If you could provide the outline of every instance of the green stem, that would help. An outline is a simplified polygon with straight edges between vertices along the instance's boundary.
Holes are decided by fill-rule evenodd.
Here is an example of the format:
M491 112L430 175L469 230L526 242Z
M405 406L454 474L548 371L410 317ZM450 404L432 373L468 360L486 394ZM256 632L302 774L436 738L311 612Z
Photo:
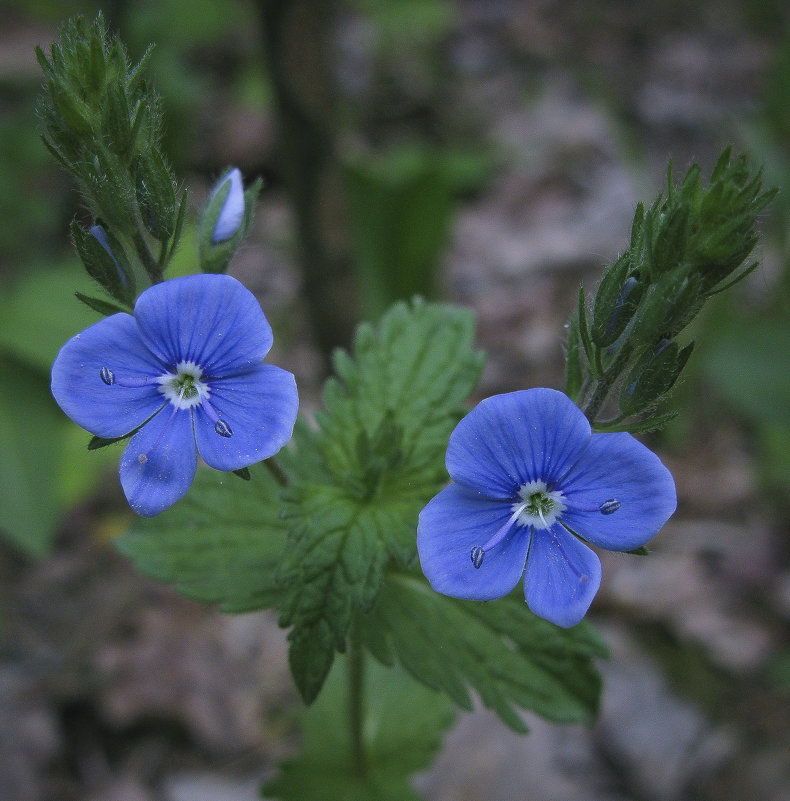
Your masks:
M348 709L352 770L357 777L364 777L367 773L367 762L365 752L363 735L364 697L364 653L353 630L351 639L348 657Z
M275 479L281 486L286 487L289 485L290 481L286 473L277 461L275 457L270 457L263 462Z
M624 370L631 356L631 348L629 343L625 343L620 350L614 361L604 373L600 379L593 380L584 395L586 399L581 407L591 424L595 424L595 419L605 402L613 386Z
M149 277L154 284L162 281L163 277L160 267L150 250L142 234L139 230L135 232L133 239L136 250Z

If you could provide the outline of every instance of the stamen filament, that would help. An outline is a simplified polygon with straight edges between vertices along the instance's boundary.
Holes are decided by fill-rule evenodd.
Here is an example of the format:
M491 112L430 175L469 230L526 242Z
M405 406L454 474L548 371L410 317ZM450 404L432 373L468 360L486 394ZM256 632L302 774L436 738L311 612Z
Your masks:
M101 381L108 386L115 384L128 388L138 388L146 386L155 380L147 376L140 378L120 377L105 365L100 368L99 374Z
M473 546L471 553L471 558L475 568L479 568L482 564L486 552L497 546L505 537L509 532L513 525L524 510L528 506L528 502L524 502L516 507L511 516L483 546Z

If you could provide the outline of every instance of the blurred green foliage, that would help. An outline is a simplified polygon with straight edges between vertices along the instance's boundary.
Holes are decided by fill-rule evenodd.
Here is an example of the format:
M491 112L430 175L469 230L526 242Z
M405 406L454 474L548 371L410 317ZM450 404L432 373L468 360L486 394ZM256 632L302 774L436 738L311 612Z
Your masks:
M73 334L97 321L98 316L74 300L68 300L75 290L93 291L77 260L55 265L35 264L23 277L3 285L0 297L0 454L0 531L24 553L35 557L46 553L52 541L60 513L94 485L98 475L117 459L117 452L110 448L86 458L85 451L89 436L75 428L57 407L49 392L49 369L58 349Z
M706 378L733 409L745 418L754 430L758 468L763 482L783 499L790 485L790 319L790 192L790 105L790 37L786 37L776 56L765 87L762 103L753 117L742 129L742 134L756 162L764 164L765 184L782 187L764 221L765 237L764 251L772 251L777 262L769 278L761 271L755 275L751 286L737 294L708 319L700 356Z

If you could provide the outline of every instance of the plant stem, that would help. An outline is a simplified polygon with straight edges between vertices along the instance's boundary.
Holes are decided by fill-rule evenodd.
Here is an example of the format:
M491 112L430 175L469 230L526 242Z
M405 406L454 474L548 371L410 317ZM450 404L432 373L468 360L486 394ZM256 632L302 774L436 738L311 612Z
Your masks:
M614 361L604 373L601 378L592 381L585 394L585 400L581 407L591 424L595 425L595 419L606 400L614 384L624 370L631 356L631 346L625 342Z
M160 267L150 250L141 232L136 230L133 239L137 253L152 283L155 284L161 282L163 278Z
M264 460L264 464L268 469L279 484L284 487L288 486L290 482L286 473L273 456Z
M367 765L363 737L364 693L364 653L358 641L355 631L352 630L347 664L348 678L348 701L349 727L352 769L355 775L361 778L367 774Z

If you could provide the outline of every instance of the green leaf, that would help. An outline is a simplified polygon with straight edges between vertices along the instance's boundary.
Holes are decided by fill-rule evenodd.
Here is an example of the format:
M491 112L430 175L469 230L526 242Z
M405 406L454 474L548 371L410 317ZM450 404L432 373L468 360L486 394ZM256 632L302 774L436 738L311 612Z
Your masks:
M307 484L300 489L300 498L292 500L287 519L292 525L288 546L280 565L280 578L289 588L281 610L280 622L283 627L293 625L289 638L291 645L289 659L294 679L304 701L309 704L315 699L331 666L335 650L345 651L345 638L355 610L368 611L376 600L385 566L390 558L402 562L405 554L411 557L414 546L416 515L415 505L409 498L401 502L362 504L340 487Z
M417 301L392 307L376 328L365 324L358 329L353 357L339 351L334 358L338 377L328 381L324 393L326 410L317 415L319 430L313 433L300 425L295 435L296 454L288 460L298 482L286 495L286 514L290 529L289 545L279 573L286 588L280 623L292 627L290 665L301 695L308 702L315 698L332 663L335 651L344 651L347 631L355 612L368 610L374 603L388 562L406 566L416 557L416 527L418 512L447 478L443 460L449 435L461 415L461 404L473 390L482 365L482 355L473 350L473 315L462 309Z
M527 608L520 588L506 598L487 603L454 600L434 593L421 577L402 574L389 576L371 613L361 620L361 637L374 656L385 664L399 663L420 682L444 693L462 708L472 709L470 689L511 728L522 733L527 728L514 707L529 710L555 722L592 722L597 712L601 683L592 659L607 657L606 645L585 622L571 629L562 629L533 615Z
M282 595L274 579L285 541L285 530L279 516L279 485L263 466L252 469L250 481L239 481L233 476L206 468L199 470L189 494L171 509L154 518L136 520L130 531L116 541L117 549L132 560L140 571L158 580L174 583L178 591L188 597L217 604L223 612L242 612L277 605Z
M98 321L96 313L70 299L76 289L90 293L95 287L75 260L55 267L33 269L23 277L0 292L0 349L27 363L48 373L60 347L74 334Z
M302 714L302 742L301 753L280 763L278 775L263 787L264 797L290 801L313 800L330 801L418 801L421 797L410 785L409 776L429 766L441 743L442 732L453 722L452 709L444 697L416 683L402 671L386 669L371 660L365 667L363 698L368 700L363 713L362 728L366 770L362 776L355 766L348 728L340 723L348 717L347 659L337 663L319 700Z
M64 428L61 415L50 395L48 381L36 371L0 356L0 497L0 528L19 549L31 556L41 556L48 550L52 540L59 509L57 500L51 489L57 471L59 454Z

